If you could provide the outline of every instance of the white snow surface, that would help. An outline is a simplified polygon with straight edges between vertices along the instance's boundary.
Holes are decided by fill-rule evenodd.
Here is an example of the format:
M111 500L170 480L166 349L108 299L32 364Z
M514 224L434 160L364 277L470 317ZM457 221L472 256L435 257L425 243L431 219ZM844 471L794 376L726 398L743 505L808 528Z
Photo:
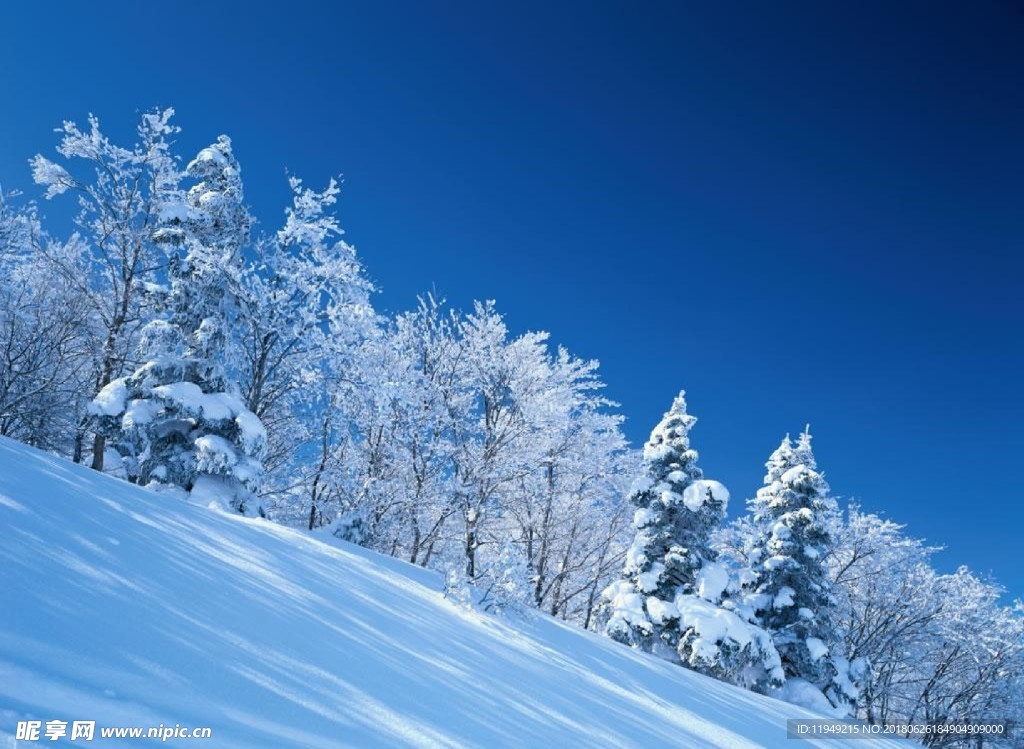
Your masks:
M721 683L538 614L496 618L458 606L443 597L443 582L436 574L350 545L151 492L0 438L0 746L19 720L97 720L97 726L210 726L213 739L199 743L220 749L264 749L358 747L709 747L793 749L786 737L786 718L819 717L803 709ZM863 739L857 749L908 746L902 743ZM845 749L848 742L814 740L800 746ZM101 740L98 729L91 746L128 746L124 739ZM161 746L194 746L196 741L171 739Z

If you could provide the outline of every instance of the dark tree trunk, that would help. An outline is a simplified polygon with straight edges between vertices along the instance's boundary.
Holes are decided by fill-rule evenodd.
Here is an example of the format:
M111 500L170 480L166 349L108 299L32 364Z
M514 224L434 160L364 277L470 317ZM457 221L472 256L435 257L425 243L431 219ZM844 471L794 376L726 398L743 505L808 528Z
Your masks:
M98 471L103 471L104 467L105 437L101 435L97 434L94 439L93 446L93 451L91 468Z

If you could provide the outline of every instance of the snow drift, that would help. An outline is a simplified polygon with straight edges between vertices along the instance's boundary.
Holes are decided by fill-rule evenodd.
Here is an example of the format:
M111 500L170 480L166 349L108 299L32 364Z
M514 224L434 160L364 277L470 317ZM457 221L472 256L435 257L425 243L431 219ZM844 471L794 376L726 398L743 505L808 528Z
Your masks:
M794 748L798 742L786 739L786 718L817 717L805 710L722 684L539 615L496 619L455 605L443 597L441 579L430 572L355 547L157 495L0 438L0 746L19 720L94 720L105 726L183 725L212 727L212 740L169 740L166 745L280 749L284 747L517 746ZM859 741L858 747L908 746L905 742Z

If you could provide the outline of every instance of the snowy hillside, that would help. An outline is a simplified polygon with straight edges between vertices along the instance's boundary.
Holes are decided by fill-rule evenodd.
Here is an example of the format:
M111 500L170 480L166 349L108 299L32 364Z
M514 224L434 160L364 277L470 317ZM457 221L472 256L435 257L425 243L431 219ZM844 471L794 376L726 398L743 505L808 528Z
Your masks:
M353 546L329 544L278 526L168 499L0 438L0 747L20 720L95 720L98 726L211 726L213 739L196 745L240 748L375 746L795 747L800 743L786 739L786 718L814 717L798 708L719 683L546 618L500 620L459 608L443 598L440 580L431 573ZM101 740L66 744L128 746L125 740ZM886 742L861 742L857 747L885 746Z

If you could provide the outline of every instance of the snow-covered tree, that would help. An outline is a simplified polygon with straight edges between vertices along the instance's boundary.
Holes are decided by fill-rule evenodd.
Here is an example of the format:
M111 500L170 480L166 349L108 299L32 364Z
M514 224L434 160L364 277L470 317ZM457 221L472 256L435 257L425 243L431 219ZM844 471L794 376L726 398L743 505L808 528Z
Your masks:
M522 544L531 571L533 604L554 615L576 619L588 627L600 592L615 575L626 540L627 507L623 500L629 456L620 429L621 417L607 410L616 405L599 396L603 385L597 376L597 362L577 359L561 348L546 357L543 376L546 383L529 403L527 417L534 426L535 436L530 443L538 461L530 472L523 476L507 501L507 527L501 532L512 535Z
M904 534L902 526L852 507L833 532L835 540L829 564L836 604L835 622L844 656L851 662L859 660L868 666L855 715L871 723L953 723L963 721L992 722L1024 719L1024 704L1020 701L1024 679L1024 610L1001 604L1002 589L962 568L947 576L932 569L931 556L937 549ZM929 746L959 746L956 736L927 736L923 743ZM1004 745L991 736L985 738L986 746L1012 745L1013 736Z
M217 142L201 151L185 170L194 183L180 203L181 193L170 191L164 194L163 221L155 236L183 249L170 260L164 314L146 326L140 341L145 361L133 374L114 380L100 391L92 405L103 435L120 456L129 479L145 485L165 485L248 512L256 511L251 495L258 487L262 472L260 460L265 446L265 431L258 418L244 404L236 383L228 376L223 358L236 305L237 280L241 269L241 251L248 237L250 219L244 205L240 170L227 137L222 135Z
M729 494L719 482L705 480L696 464L698 455L689 444L689 431L697 420L687 412L685 394L680 393L643 448L643 475L637 480L629 497L634 513L635 538L627 553L623 577L605 590L607 605L607 634L620 642L653 652L709 675L760 690L779 684L781 677L778 655L767 633L744 618L728 598L729 573L716 562L717 554L711 540L724 516Z
M607 411L612 405L598 395L597 363L577 359L564 350L550 351L547 333L527 333L513 338L492 303L476 305L473 312L458 319L456 329L463 351L466 389L459 401L464 420L451 423L453 482L464 545L467 577L485 586L502 566L500 552L510 541L518 546L530 572L533 604L560 616L590 623L598 586L608 580L621 541L624 440L619 429L620 418Z
M630 492L629 501L634 509L635 536L627 555L622 581L615 584L607 632L613 639L651 651L659 639L674 647L679 632L662 627L660 618L651 612L646 602L672 602L678 592L692 593L696 588L696 577L704 562L715 557L707 542L723 511L723 502L700 483L704 475L697 465L698 453L690 447L689 432L696 420L686 409L685 394L681 392L651 434L643 449L643 471Z
M86 300L102 336L92 365L90 397L134 368L141 329L152 317L153 297L148 293L167 260L166 250L154 237L154 229L166 221L167 194L175 192L181 172L170 150L170 140L179 130L170 123L173 109L144 113L138 127L138 141L130 149L112 143L100 128L98 119L90 115L88 128L82 129L72 122L64 122L58 153L70 162L67 168L38 154L30 161L35 182L46 187L45 198L50 199L68 191L77 196L80 210L76 221L87 244L84 256L50 251L61 246L42 242L35 247L38 259ZM105 444L102 430L95 432L91 448L93 468L104 469ZM77 425L75 461L85 458L83 442L90 427L88 418Z
M824 477L817 471L809 431L805 431L794 447L788 435L766 463L767 473L762 487L748 504L752 517L749 556L750 567L743 582L749 594L747 602L754 610L762 626L770 632L780 655L787 679L806 681L826 693L834 705L843 705L855 696L847 673L841 673L829 647L836 639L834 618L835 600L831 591L827 562L833 543L830 531L837 508Z
M429 295L414 310L398 315L379 335L366 337L358 347L352 372L337 383L338 419L345 422L326 458L316 512L323 521L347 522L356 515L365 533L365 544L423 566L437 566L439 556L447 557L455 541L453 525L457 512L453 483L453 426L469 419L470 383L464 365L463 344L457 333L457 317Z
M340 384L348 429L328 461L329 486L317 511L344 535L355 518L366 545L469 580L481 590L501 591L523 570L504 568L520 555L525 559L532 604L568 619L589 625L597 598L621 552L623 517L621 497L625 447L617 418L598 394L597 363L576 359L563 350L550 351L543 333L512 337L492 304L478 304L470 315L451 311L428 295L414 311L400 315L380 336L366 338L360 347L354 368Z
M831 533L833 542L828 564L833 596L836 600L834 623L839 639L833 646L835 655L860 668L859 699L854 707L856 715L870 722L896 722L901 718L891 712L899 700L893 699L917 679L916 664L908 661L907 654L929 638L936 620L943 614L944 602L938 590L940 578L930 566L930 556L936 549L905 535L901 525L861 511L857 505L850 505L845 518L835 517Z
M20 440L31 445L72 457L79 423L85 414L86 392L90 387L94 328L90 305L77 284L70 283L67 277L54 273L47 263L40 263L35 247L45 245L48 254L84 271L82 261L83 243L76 237L63 244L44 236L32 205L17 209L0 193L0 435Z
M505 322L490 303L476 303L473 312L458 320L458 334L464 345L470 411L466 420L453 424L455 494L461 522L465 570L468 579L475 581L483 566L479 564L480 548L488 542L488 526L499 521L504 513L503 500L540 461L536 439L541 427L531 416L537 401L546 397L545 344L547 333L528 333L510 340Z
M1019 721L1023 716L1020 695L1024 680L1024 618L1019 608L1004 606L999 600L1003 590L998 586L982 580L963 567L950 575L919 573L907 582L921 586L907 592L918 600L911 612L924 612L911 620L891 598L878 601L881 617L902 616L911 632L897 642L902 651L884 651L874 666L878 677L872 686L871 712L863 716L872 720L916 724L945 724L971 722ZM923 738L925 746L965 746L957 736L937 735ZM1019 737L1011 735L1006 745L1012 746ZM895 634L890 626L888 636Z
M488 567L479 578L485 583L481 587L480 604L484 609L500 611L522 609L533 604L530 577L530 567L523 545L506 535L496 541L492 553L488 555Z
M475 305L472 314L444 313L436 302L427 299L416 312L401 316L384 342L370 344L372 348L395 346L378 359L386 364L374 386L367 389L358 445L360 474L349 494L369 512L374 542L396 550L413 543L403 555L447 570L457 567L469 582L485 586L494 566L487 558L502 542L511 500L522 482L540 462L539 436L548 380L546 334L530 333L513 338L492 303Z
M255 260L245 266L240 282L239 307L232 358L246 406L261 419L268 431L268 447L264 462L267 477L262 491L277 517L299 510L310 527L318 522L317 509L325 486L330 484L331 451L346 438L343 430L358 391L351 387L359 378L356 356L363 342L377 334L378 319L368 299L373 289L363 272L353 247L342 239L343 232L333 211L340 189L333 178L322 192L305 187L299 179L291 178L292 202L285 212L285 225L276 233L255 243Z
M365 278L352 246L341 239L343 232L332 210L340 190L333 179L322 192L306 188L298 178L291 178L292 200L280 231L258 238L247 250L245 263L225 263L224 289L228 289L230 331L216 357L228 379L236 381L244 406L262 422L268 436L258 505L274 519L291 524L320 525L344 494L340 474L355 472L341 464L353 462L350 428L355 405L351 401L353 393L362 394L373 382L360 382L353 361L363 339L375 335L378 319L368 301L372 286ZM156 233L158 239L170 245L185 245L187 238L205 229L196 222L201 218L181 192L167 191L165 213L169 218ZM229 217L217 221L217 226L231 226Z
M5 193L0 189L0 261L8 265L29 254L35 242L34 237L41 233L41 227L34 205L28 205L18 209L11 200L19 196L17 192Z
M696 574L711 553L702 542L702 535L711 531L723 506L712 497L708 503L699 492L686 491L704 476L697 465L698 453L690 448L689 432L697 419L686 412L685 393L680 393L652 433L643 450L643 472L630 491L629 502L634 509L635 536L627 555L622 580L612 585L605 594L611 601L606 633L617 641L647 650L657 650L661 639L673 649L678 639L678 631L662 625L661 605L672 602L680 588L690 593L695 588ZM691 506L684 504L684 496L691 496Z

